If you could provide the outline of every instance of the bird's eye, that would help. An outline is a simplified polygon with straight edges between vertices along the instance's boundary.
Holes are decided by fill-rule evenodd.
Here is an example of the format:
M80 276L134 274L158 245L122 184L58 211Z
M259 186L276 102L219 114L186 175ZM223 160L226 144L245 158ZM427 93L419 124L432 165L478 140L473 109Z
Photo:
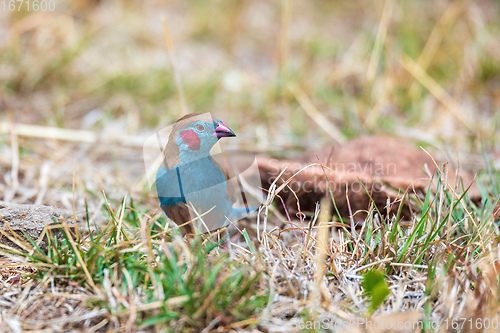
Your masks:
M205 128L202 124L198 124L197 123L196 128L199 132L203 132L205 129Z

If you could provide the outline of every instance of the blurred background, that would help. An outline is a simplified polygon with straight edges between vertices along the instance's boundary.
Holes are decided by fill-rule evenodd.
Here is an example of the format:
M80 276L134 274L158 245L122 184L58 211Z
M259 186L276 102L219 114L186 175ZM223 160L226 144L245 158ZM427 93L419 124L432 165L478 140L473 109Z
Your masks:
M142 143L155 130L169 125L183 114L172 69L179 74L188 108L192 112L210 112L220 118L238 134L237 139L230 144L242 149L283 157L367 134L387 134L427 147L449 150L466 168L479 169L484 163L483 153L497 160L500 144L500 2L491 0L425 1L308 1L228 0L150 1L146 2L85 0L71 1L47 1L47 10L34 10L25 3L6 0L0 4L0 148L1 192L4 200L22 203L39 203L71 208L73 199L81 206L85 200L102 201L102 190L122 196L126 193L146 200L150 196L145 189ZM174 64L170 62L162 18L166 19L173 44Z

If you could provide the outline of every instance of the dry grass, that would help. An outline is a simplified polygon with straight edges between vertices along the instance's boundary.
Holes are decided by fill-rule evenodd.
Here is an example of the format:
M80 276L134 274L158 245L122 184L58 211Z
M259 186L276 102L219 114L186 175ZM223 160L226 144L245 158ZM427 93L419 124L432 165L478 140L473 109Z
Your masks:
M479 332L478 324L499 319L498 238L500 99L499 5L493 1L408 1L340 2L320 1L175 1L166 6L154 1L149 3L83 0L57 3L55 12L0 12L0 196L6 201L52 205L74 212L84 234L53 245L48 251L6 257L0 265L0 325L12 331L29 330L57 331L75 329L129 331L300 331L331 331L333 323L388 320L427 323L423 330ZM437 192L418 202L413 221L400 221L398 216L381 217L374 207L361 228L351 228L351 221L330 216L334 203L325 200L312 219L280 213L279 189L274 188L261 216L245 222L248 233L226 249L206 239L185 240L177 236L158 209L156 199L145 184L141 142L154 130L168 125L189 109L195 112L213 112L239 134L232 147L280 156L293 148L300 151L363 134L385 133L417 141L422 145L449 151L452 159L459 155L460 169L479 170L478 181L482 194L482 204L471 202L463 186L447 185L446 169L435 177ZM372 316L370 308L374 302L361 281L366 273L374 268L383 273L390 294ZM167 49L162 16L168 21Z

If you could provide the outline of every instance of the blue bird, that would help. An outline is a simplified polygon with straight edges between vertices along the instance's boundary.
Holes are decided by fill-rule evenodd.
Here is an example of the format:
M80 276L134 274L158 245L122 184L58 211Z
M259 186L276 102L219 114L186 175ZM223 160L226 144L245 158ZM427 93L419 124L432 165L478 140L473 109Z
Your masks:
M210 151L220 138L237 136L222 121L207 114L188 114L180 119L174 124L164 151L164 163L156 173L156 188L161 207L169 218L182 228L183 233L197 231L203 233L223 227L233 216L232 206L236 199L235 191L228 184L228 173L210 156ZM199 214L204 223L198 224L194 222L185 225L190 221L195 219Z

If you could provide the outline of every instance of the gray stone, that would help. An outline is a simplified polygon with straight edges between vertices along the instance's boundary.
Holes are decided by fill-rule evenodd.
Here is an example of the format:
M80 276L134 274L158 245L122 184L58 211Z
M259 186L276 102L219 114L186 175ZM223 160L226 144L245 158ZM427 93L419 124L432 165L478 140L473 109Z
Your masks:
M17 204L13 204L0 201L0 251L6 248L3 245L19 250L28 250L33 247L31 243L25 236L26 233L32 239L37 242L41 249L46 250L47 245L46 235L41 239L39 239L46 226L49 226L58 223L75 224L71 213L54 207L39 205ZM59 240L63 238L63 232L60 228L52 229L52 232ZM17 239L24 246L19 246L13 239ZM72 231L75 228L67 228Z

